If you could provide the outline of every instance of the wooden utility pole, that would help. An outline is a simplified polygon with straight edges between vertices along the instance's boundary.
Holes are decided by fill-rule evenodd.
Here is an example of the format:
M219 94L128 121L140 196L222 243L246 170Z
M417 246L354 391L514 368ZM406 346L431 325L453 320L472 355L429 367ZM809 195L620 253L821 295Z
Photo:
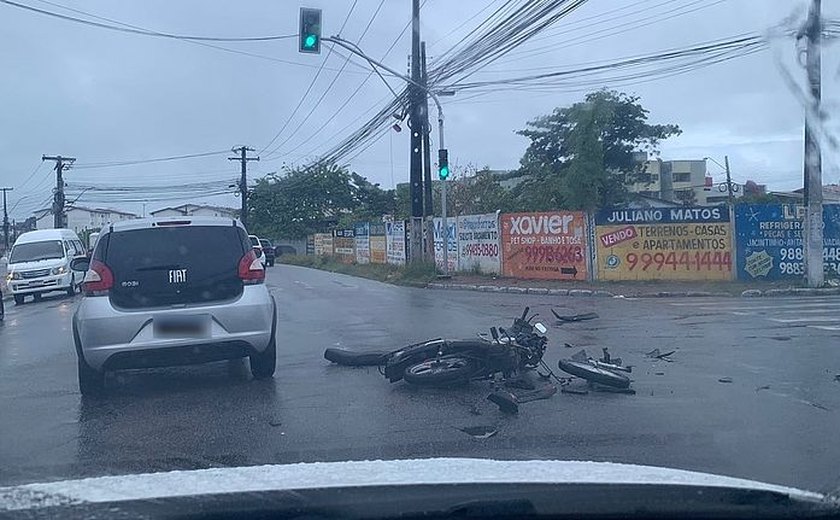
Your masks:
M814 119L819 118L821 101L821 0L812 0L806 25L803 32L807 40L806 55L806 65L810 96L809 101L811 105L806 112L804 164L804 194L805 214L803 250L804 267L807 285L811 287L821 287L824 282L823 251L823 196L820 146L813 126L820 123Z
M8 253L9 247L9 224L7 206L7 198L6 193L9 191L13 191L13 188L9 187L0 188L3 193L3 225L4 247L4 251Z
M431 128L429 122L428 97L427 92L423 91L423 105L422 105L424 116L423 137L423 164L424 196L424 210L423 215L426 226L426 259L430 262L435 262L434 241L434 208L432 190L430 134ZM421 77L424 87L428 86L427 79L425 42L421 42Z
M241 199L241 203L240 220L247 230L248 224L248 212L247 201L248 197L247 178L247 163L250 161L260 161L259 157L248 157L247 152L256 150L246 146L241 146L232 148L233 153L240 153L239 157L229 157L228 160L233 161L240 161L241 165L241 175L239 184L239 188Z
M54 217L54 229L63 228L67 226L65 215L65 200L63 174L64 170L74 163L76 159L74 158L59 156L50 156L42 155L42 161L50 160L55 162L54 170L56 171L56 186L54 195L52 208Z

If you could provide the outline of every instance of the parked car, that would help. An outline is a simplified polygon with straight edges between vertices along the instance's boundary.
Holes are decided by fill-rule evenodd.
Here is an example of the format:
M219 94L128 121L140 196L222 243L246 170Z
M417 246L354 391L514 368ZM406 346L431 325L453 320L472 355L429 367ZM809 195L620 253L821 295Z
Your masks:
M243 226L238 221L224 218L191 216L160 219L142 219L122 221L103 229L91 259L74 260L77 268L87 270L83 287L84 296L72 320L73 336L78 358L78 377L80 392L85 395L101 392L105 386L105 374L109 371L198 363L246 357L250 357L250 370L255 378L268 378L274 374L276 357L276 304L264 284L265 271Z
M99 232L93 232L89 234L88 239L88 256L92 255L92 253L100 234Z
M87 256L85 248L74 231L67 229L46 229L27 232L20 235L15 242L10 252L7 267L7 288L14 298L16 305L22 305L27 295L31 295L35 301L39 301L42 294L54 291L64 291L69 295L74 295L84 279L84 271L74 270L71 265L73 259Z
M265 253L259 239L256 235L249 235L248 237L255 253L264 268L266 267L267 260L266 259Z
M275 250L270 240L266 239L259 239L263 251L265 255L266 261L266 266L273 267L275 264Z

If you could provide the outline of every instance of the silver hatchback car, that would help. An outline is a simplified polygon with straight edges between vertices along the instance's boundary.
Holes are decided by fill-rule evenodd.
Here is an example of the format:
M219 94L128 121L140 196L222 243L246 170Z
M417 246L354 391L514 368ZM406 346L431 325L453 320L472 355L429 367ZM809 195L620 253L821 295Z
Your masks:
M254 378L268 378L274 375L276 359L276 303L264 285L265 270L251 245L246 229L235 219L191 216L123 221L103 228L91 259L75 259L74 269L86 270L83 286L84 297L72 319L73 336L78 357L78 377L82 395L100 393L104 388L106 371L179 365L248 357Z

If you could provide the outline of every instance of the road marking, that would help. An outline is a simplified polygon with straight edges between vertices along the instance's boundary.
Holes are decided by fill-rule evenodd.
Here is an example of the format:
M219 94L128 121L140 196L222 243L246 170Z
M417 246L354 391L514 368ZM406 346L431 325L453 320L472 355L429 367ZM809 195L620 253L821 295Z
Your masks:
M840 322L840 317L834 316L815 316L817 317L801 318L767 318L771 321L782 323L791 323L814 322Z

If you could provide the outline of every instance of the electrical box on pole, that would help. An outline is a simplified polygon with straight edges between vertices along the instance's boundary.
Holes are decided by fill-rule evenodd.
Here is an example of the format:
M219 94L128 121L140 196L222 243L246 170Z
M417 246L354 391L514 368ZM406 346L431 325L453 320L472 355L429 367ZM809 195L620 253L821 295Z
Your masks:
M322 13L321 9L301 7L300 12L299 41L299 52L308 53L320 54L322 23Z

